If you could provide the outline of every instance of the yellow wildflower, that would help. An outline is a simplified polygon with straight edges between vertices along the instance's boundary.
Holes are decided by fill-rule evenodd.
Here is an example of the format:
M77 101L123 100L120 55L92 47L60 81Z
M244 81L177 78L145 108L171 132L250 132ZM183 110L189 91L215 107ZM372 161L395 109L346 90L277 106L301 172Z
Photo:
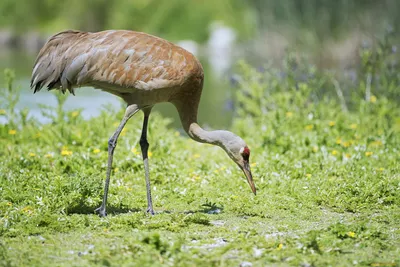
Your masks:
M331 155L337 155L338 153L338 151L337 150L333 150L331 153L333 154Z
M200 158L200 155L196 153L196 154L193 155L193 158Z
M281 243L277 246L277 250L281 250L283 248L283 244Z
M32 214L34 210L33 207L29 206L25 206L27 207L22 208L22 211L29 214Z
M123 128L121 132L121 136L125 136L126 134L126 128Z
M31 157L35 157L37 155L35 153L31 152L30 151L28 155Z
M341 138L337 138L336 140L336 144L338 144L338 145L342 143L342 142Z
M306 130L311 131L314 127L314 125L310 124L311 125L306 125L305 128Z
M8 207L9 206L12 206L12 203L11 202L7 202Z
M373 155L373 152L367 151L366 153L365 151L365 156L367 156L368 157Z
M17 131L13 129L12 129L10 130L9 130L8 134L11 135L15 135Z
M347 148L348 147L350 146L350 142L346 141L342 143L342 146Z
M151 158L153 154L151 151L148 151L148 157Z
M358 125L354 123L350 125L350 128L353 129L357 129Z
M100 153L100 149L96 148L93 150L94 155L95 154L96 154Z
M61 155L64 156L71 156L72 155L72 151L68 150L66 147L62 147L64 148L61 150Z
M180 133L177 131L175 131L174 135L176 136L180 136Z
M385 169L381 167L380 169L379 167L379 171L384 171Z
M382 141L378 140L376 140L374 141L369 145L376 147L381 146L383 145Z
M53 157L53 154L49 153L48 152L45 156L45 158L49 158Z
M314 153L318 152L319 149L318 146L314 146L313 145L312 150Z
M330 121L329 124L330 128L331 127L335 126L335 122L334 121Z
M5 115L6 114L6 110L2 109L0 109L0 115Z
M78 111L73 111L71 114L71 116L75 118L76 117L81 113Z
M218 174L219 172L219 170L214 170L214 173Z
M306 175L307 178L310 178L312 175L308 173Z
M251 167L255 167L257 164L258 163L254 162L250 164Z
M140 154L138 150L136 148L132 148L131 151L132 152L136 155L139 155Z
M377 101L377 97L373 95L370 97L370 102L373 103L375 103Z
M115 174L117 172L119 172L119 168L117 167L115 168L114 169Z
M347 235L352 238L355 238L356 234L354 232L350 231L351 232L347 232Z
M196 174L193 174L192 176L192 180L195 180L193 181L198 180L200 179L200 176Z
M345 153L345 157L348 159L351 158L351 155L347 153L346 155Z
M286 112L286 117L289 118L293 117L293 113L291 112Z

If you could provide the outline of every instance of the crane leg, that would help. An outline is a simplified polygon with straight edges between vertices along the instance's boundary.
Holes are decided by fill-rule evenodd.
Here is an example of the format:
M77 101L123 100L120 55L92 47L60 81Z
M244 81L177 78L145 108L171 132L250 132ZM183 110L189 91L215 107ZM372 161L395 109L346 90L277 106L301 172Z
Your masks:
M139 109L137 105L129 105L126 110L123 118L114 134L111 137L108 142L108 162L104 191L103 200L101 206L94 211L98 212L101 217L103 217L107 215L106 210L107 199L110 179L111 172L114 152L117 142L117 140L120 134L127 122Z
M148 107L150 108L143 109L144 114L144 118L141 137L140 139L140 143L142 154L144 164L145 172L146 183L147 195L148 206L147 211L149 214L154 215L154 213L151 194L151 190L149 173L148 154L148 150L149 144L147 140L147 131L148 121L151 110L152 107Z

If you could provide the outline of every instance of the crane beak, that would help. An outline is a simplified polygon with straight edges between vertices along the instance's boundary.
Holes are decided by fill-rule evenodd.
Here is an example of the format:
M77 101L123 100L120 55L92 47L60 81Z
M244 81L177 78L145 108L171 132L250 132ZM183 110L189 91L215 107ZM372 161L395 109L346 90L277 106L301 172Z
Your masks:
M256 194L256 188L253 180L251 171L249 162L248 161L244 161L243 166L240 165L240 167L244 173L251 188L251 189L255 196Z

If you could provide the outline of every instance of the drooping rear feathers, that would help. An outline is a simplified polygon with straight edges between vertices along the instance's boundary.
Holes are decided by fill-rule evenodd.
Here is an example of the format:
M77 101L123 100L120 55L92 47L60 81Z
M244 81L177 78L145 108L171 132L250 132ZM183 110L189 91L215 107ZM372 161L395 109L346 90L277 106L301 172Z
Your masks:
M40 51L34 65L31 81L31 87L35 93L45 87L49 90L56 88L59 88L64 94L67 89L74 95L73 86L77 81L72 79L77 70L74 66L72 60L67 58L68 50L74 49L74 47L79 40L80 36L87 34L83 32L69 30L53 35L47 42Z

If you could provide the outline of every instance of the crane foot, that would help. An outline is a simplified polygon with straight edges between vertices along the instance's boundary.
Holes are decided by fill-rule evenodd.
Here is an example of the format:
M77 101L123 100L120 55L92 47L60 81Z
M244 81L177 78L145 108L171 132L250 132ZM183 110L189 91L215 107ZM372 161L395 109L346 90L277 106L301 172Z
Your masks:
M152 209L154 208L148 207L146 211L148 214L153 215L155 214L154 210Z
M107 215L105 207L101 206L99 208L95 209L96 210L94 211L98 213L100 217L106 217Z

